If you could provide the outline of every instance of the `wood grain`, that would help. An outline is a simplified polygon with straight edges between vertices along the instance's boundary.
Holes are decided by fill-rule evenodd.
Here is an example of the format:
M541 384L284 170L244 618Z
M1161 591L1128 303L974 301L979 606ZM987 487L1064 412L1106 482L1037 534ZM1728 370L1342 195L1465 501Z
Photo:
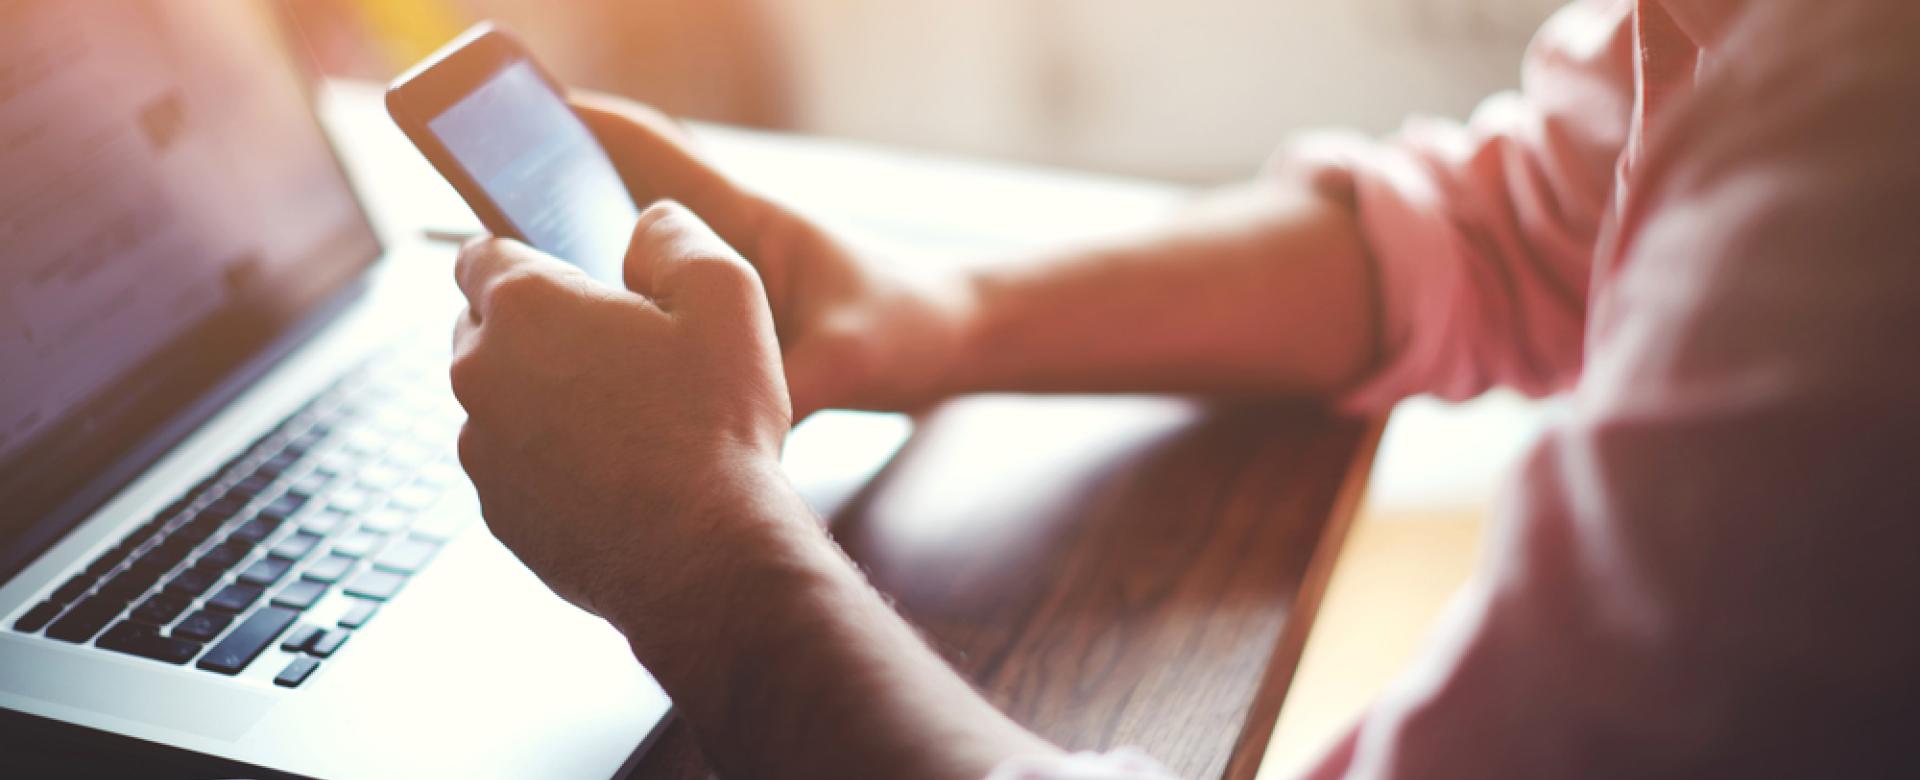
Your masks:
M1350 513L1378 427L1364 422L1332 419L1306 405L1202 402L1163 398L985 397L957 401L925 417L913 440L884 473L832 521L836 537L936 648L996 704L1040 734L1071 750L1141 746L1185 777L1250 776L1266 744L1306 629L1295 617L1329 518ZM637 765L635 778L688 778L709 776L685 724L675 723Z

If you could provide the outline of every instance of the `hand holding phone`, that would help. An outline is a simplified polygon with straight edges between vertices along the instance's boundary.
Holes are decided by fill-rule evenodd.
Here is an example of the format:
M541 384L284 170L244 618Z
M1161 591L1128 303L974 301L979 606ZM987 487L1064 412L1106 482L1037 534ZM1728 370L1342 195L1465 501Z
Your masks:
M583 268L592 278L623 287L622 265L639 210L608 155L567 103L564 89L513 37L483 21L398 78L388 91L387 106L397 124L468 203L485 228L497 236L512 238Z

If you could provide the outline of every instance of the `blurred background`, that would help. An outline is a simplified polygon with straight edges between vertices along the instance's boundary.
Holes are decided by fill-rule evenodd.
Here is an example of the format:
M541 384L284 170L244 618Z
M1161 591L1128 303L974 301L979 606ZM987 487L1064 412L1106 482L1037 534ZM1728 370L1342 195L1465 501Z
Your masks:
M626 94L682 116L908 147L1199 183L1245 178L1293 131L1330 124L1386 132L1411 112L1462 117L1482 96L1517 84L1519 58L1531 33L1562 0L570 0L290 0L316 54L330 73L385 80L477 19L492 18L520 34L569 83Z

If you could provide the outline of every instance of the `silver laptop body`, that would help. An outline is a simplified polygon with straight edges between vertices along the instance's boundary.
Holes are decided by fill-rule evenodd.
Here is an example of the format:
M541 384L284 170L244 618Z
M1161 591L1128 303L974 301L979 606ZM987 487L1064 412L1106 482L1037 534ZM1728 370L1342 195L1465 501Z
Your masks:
M451 450L460 415L444 385L447 325L457 304L447 282L451 251L419 245L381 247L315 120L304 75L270 2L39 0L10 6L0 34L0 472L0 706L10 715L117 734L281 772L322 777L603 777L618 774L665 718L670 704L610 626L558 600L488 534Z

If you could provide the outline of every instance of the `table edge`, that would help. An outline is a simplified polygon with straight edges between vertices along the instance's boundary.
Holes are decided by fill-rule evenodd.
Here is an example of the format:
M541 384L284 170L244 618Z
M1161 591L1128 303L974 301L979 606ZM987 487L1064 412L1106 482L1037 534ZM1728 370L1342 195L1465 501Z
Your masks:
M1353 526L1363 500L1388 417L1382 415L1366 421L1314 549L1296 599L1269 660L1223 775L1227 780L1253 780L1263 764L1289 688L1346 539Z

